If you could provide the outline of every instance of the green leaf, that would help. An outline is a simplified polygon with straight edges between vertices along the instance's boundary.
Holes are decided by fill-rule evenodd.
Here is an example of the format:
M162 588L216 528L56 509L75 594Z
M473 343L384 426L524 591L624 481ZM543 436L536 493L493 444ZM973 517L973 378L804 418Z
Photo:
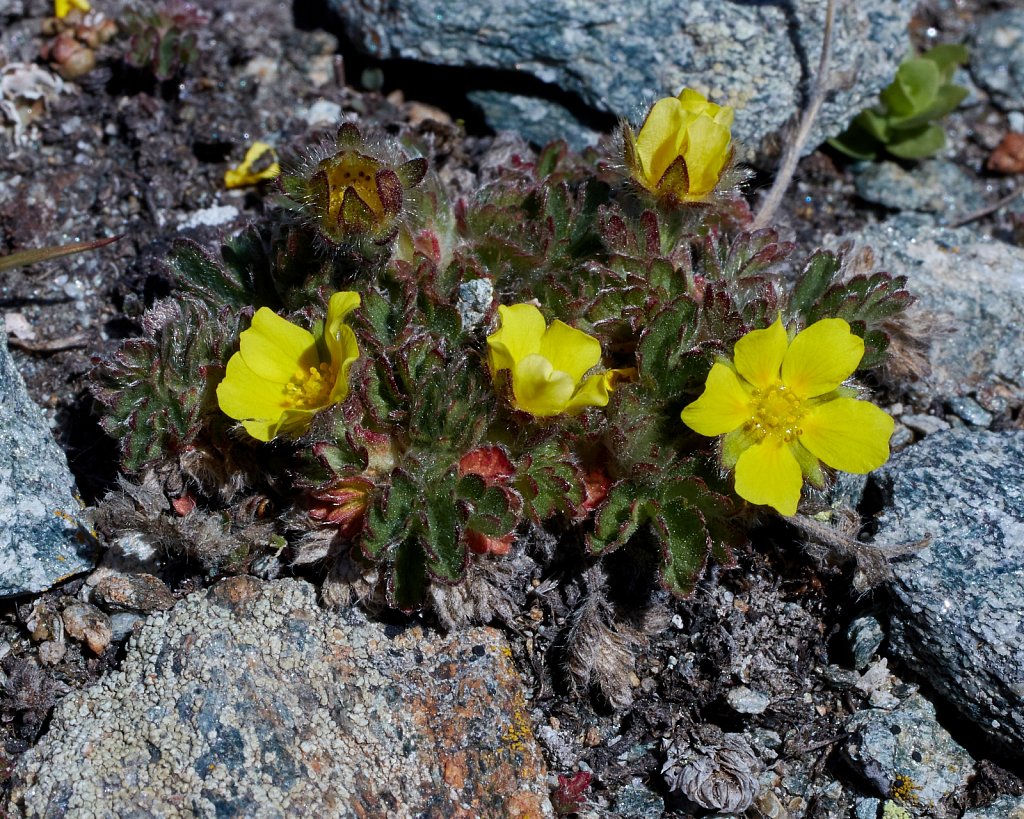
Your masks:
M215 259L196 243L186 239L176 240L166 261L176 282L182 290L204 302L212 309L228 306L238 310L251 306L268 306L275 310L280 304L270 277L268 257L263 239L255 229L248 229L227 243L221 249L222 260Z
M946 85L939 89L932 103L922 112L915 116L905 119L894 119L891 124L891 141L898 141L903 132L916 130L934 120L939 119L956 109L969 93L968 89L954 85Z
M394 562L388 577L387 597L389 605L407 612L418 609L424 602L427 587L426 560L423 550L415 539L410 538L399 543L394 552Z
M480 475L468 474L459 479L456 491L457 497L464 502L468 510L466 527L491 537L501 537L512 531L518 523L523 501L513 489L496 485L489 485Z
M890 114L899 117L912 116L924 111L933 101L943 81L939 67L931 60L916 58L906 60L899 66L894 82L880 93L880 98Z
M961 44L938 44L922 54L920 58L932 61L939 68L944 80L948 82L959 65L966 64L969 58L969 52L967 47Z
M462 578L469 559L467 546L462 542L458 518L458 512L449 482L445 481L443 485L431 487L427 495L423 516L422 537L426 553L426 566L431 575L445 582L454 583Z
M680 501L660 504L651 522L660 542L662 554L661 571L662 581L667 590L678 597L685 597L690 594L703 572L711 552L711 542L702 514Z
M894 140L887 145L888 151L899 158L908 159L919 159L934 155L943 149L946 143L945 134L940 126L932 124L924 126L907 133L900 132L898 136L894 133Z
M646 492L628 481L622 481L612 486L606 499L596 513L594 531L586 536L586 543L591 553L595 555L605 554L624 545L640 526L648 520L649 500Z
M685 296L670 303L656 315L642 332L637 351L639 377L665 399L677 396L689 387L692 375L682 361L683 356L692 349L698 311L697 303Z
M564 444L549 442L529 451L516 469L515 484L524 499L526 511L537 525L559 514L572 518L577 516L585 496L583 478Z
M886 143L889 139L889 132L890 120L886 117L873 110L869 109L863 112L855 119L855 123L858 128L871 139Z
M395 171L399 179L402 186L406 189L410 189L418 186L425 176L428 169L428 161L421 157L408 160L399 166Z
M801 316L808 314L818 302L839 273L839 258L831 252L819 250L814 253L806 263L797 280L792 292L790 302L795 314Z
M536 175L538 179L543 179L552 175L557 170L559 165L567 153L568 149L565 140L558 140L550 143L543 148L536 162Z
M420 503L418 488L408 474L401 470L396 470L392 472L390 485L378 495L368 512L366 524L360 543L361 548L366 557L378 561L389 557L407 537L414 514L419 511Z
M107 410L103 419L103 427L121 442L124 469L134 472L159 461L174 458L196 439L210 418L220 416L215 390L223 375L223 366L236 336L238 316L226 308L216 313L200 303L184 298L181 302L160 301L143 319L144 338L127 340L112 358L100 364L91 374L93 392Z

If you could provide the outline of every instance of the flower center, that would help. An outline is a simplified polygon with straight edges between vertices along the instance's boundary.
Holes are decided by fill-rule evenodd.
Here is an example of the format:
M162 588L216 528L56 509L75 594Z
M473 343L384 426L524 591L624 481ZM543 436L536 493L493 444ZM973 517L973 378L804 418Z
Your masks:
M746 427L760 442L769 437L780 439L788 443L794 441L802 432L799 425L805 411L798 396L789 388L779 381L767 388L754 390L751 395L752 416Z
M336 382L338 373L337 367L327 363L322 363L315 367L309 367L307 371L298 370L285 388L284 404L286 408L309 409L315 409L323 407L328 404L330 393Z

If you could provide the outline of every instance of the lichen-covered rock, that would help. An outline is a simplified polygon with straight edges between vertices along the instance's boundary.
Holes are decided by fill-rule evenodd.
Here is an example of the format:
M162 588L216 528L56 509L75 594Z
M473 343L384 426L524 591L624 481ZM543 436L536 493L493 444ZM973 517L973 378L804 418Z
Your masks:
M690 85L739 110L733 132L741 142L757 148L801 109L822 42L825 4L814 0L774 3L655 0L618 6L575 0L538 3L533 0L513 0L495 5L466 0L367 0L357 3L331 0L354 43L375 57L410 59L445 65L494 68L526 74L577 96L594 109L622 116L638 115L641 105ZM845 129L852 117L876 101L877 92L890 82L907 48L907 27L914 4L908 0L865 0L845 5L836 19L832 65L845 79L829 97L818 118L808 149ZM520 99L516 105L527 113L516 129L527 134L537 118Z
M89 569L93 566L91 544L85 530L77 523L82 504L75 497L75 485L64 454L52 438L44 416L28 395L24 383L7 349L5 325L0 315L0 597L43 591L64 578Z
M551 817L544 766L534 741L520 682L503 639L496 630L479 627L444 639L416 627L404 629L368 622L359 612L329 613L318 608L312 585L292 580L266 582L239 576L187 598L170 611L152 615L130 646L123 670L68 698L56 709L47 737L18 762L9 809L31 816L101 817L173 816L492 817Z
M983 807L968 810L963 814L962 819L1024 819L1024 797L1008 795L1000 798L990 805Z
M888 161L867 163L855 176L857 194L867 201L897 210L905 210L940 214L949 218L955 218L980 209L985 203L983 184L977 177L971 175L963 166L944 159L922 161L912 168L905 168L900 164Z
M1021 342L1020 328L1024 323L1024 249L980 236L970 228L944 229L910 216L899 216L880 224L868 226L855 236L857 246L873 248L875 258L870 268L908 277L908 289L918 298L917 308L925 312L926 354L932 375L924 381L908 385L913 396L923 403L973 394L985 410L997 412L1024 402L1024 346Z
M975 81L991 94L996 103L1009 110L1024 111L1024 34L1024 8L1008 9L979 17L976 34L971 49L970 68Z
M872 708L859 711L850 718L845 727L850 737L844 744L844 750L853 767L878 790L878 796L896 799L909 810L909 815L933 817L948 815L939 806L943 800L965 786L974 772L973 760L936 721L934 707L918 694L912 694L893 710Z
M1024 538L1024 433L953 430L936 434L898 454L876 474L888 502L875 540L880 543L908 543L931 535L931 543L913 556L894 563L893 606L889 639L891 648L967 718L1008 752L1019 756L1024 748L1024 644L1021 640L1021 613L1024 609L1024 566L1020 556Z

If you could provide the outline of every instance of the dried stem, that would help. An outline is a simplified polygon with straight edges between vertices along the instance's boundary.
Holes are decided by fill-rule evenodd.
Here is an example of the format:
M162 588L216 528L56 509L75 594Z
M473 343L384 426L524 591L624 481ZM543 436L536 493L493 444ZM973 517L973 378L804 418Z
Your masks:
M984 217L996 212L1016 200L1024 191L1024 183L1021 183L1015 190L996 201L949 223L946 226L950 228L960 227L976 220Z
M751 227L756 230L764 227L770 223L792 181L798 162L830 87L829 74L829 64L831 59L833 26L836 4L836 0L828 0L826 14L822 47L818 69L809 103L801 118L797 132L786 148L772 187L763 201Z

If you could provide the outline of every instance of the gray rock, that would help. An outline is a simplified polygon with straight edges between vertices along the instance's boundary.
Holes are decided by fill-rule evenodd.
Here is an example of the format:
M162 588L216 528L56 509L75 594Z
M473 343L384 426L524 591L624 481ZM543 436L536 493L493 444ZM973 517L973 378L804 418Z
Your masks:
M544 764L533 738L521 684L503 637L494 629L470 629L449 637L369 622L359 612L331 613L318 608L314 586L294 580L264 581L238 576L185 599L172 610L152 615L131 642L121 670L62 701L43 740L18 760L8 809L17 815L49 816L57 804L65 817L188 816L369 816L386 815L404 819L419 815L552 817Z
M734 134L744 144L761 148L805 103L806 86L817 64L823 30L825 4L812 0L784 3L650 0L624 5L606 5L583 0L556 0L546 3L516 0L494 5L465 0L373 0L358 3L330 0L356 45L376 57L398 57L446 65L493 68L524 73L576 95L595 110L622 116L640 116L647 104L688 84L738 109ZM914 4L911 0L868 0L846 5L836 19L832 65L848 79L827 99L807 149L842 131L856 114L876 101L877 92L890 82L907 48L907 27Z
M473 91L467 95L470 101L480 106L489 125L497 131L506 130L517 131L526 139L540 146L559 139L563 139L576 148L596 144L600 133L582 125L570 111L560 104L541 98L495 91Z
M992 424L994 416L983 408L969 396L952 398L948 403L950 410L967 423L977 427L986 428Z
M1024 433L956 430L936 434L898 454L875 475L888 501L876 538L879 543L909 543L930 535L932 543L911 557L893 564L892 605L889 646L960 712L1013 755L1020 756L1024 743L1024 644L1020 641L1021 613L1024 608L1024 569L1019 552L1024 539Z
M110 615L110 622L113 641L118 642L124 639L134 632L136 626L146 620L143 616L130 612L120 612Z
M640 783L633 783L621 789L616 796L614 806L616 813L624 819L658 819L663 816L665 809L665 804L662 797Z
M1024 797L1008 795L1000 798L990 805L982 808L970 809L963 814L962 819L1024 819Z
M844 752L853 767L885 797L898 797L913 816L934 816L936 808L943 799L965 786L974 773L973 761L966 751L954 741L936 720L933 706L919 694L913 694L894 710L868 709L856 712L844 726L851 736L844 744Z
M972 228L948 229L921 223L921 219L903 215L864 229L855 236L857 245L874 249L873 268L908 277L908 287L918 299L916 309L924 312L919 329L924 332L931 375L924 381L907 385L912 395L925 405L935 398L946 400L969 394L985 409L994 413L1024 402L1024 344L1020 344L1020 327L1024 325L1024 248L980 237Z
M7 349L5 325L0 315L0 597L43 591L64 579L92 568L93 540L77 520L82 508L64 453L53 440L43 413L28 395L24 383Z
M910 429L923 435L929 435L941 431L950 429L950 424L946 421L935 416L923 414L904 414L901 418L901 422Z
M726 695L726 699L730 707L739 714L762 714L767 709L771 702L770 698L765 694L745 686L738 686L729 690Z
M976 35L970 49L970 69L976 82L990 93L995 102L1006 109L1015 110L1024 110L1024 9L1019 8L993 12L978 19Z
M471 329L482 322L491 308L494 297L494 289L493 282L489 279L473 279L459 285L457 302L456 306L464 329Z
M847 639L849 640L853 657L853 667L858 671L864 670L869 664L884 640L885 634L879 621L874 616L866 616L855 619L849 626L847 632Z
M855 819L877 819L879 811L881 807L881 800L866 797L858 799L855 804Z
M957 217L977 210L985 204L982 184L959 164L940 159L919 162L909 170L894 162L865 163L856 175L855 182L858 195L868 201L891 209L935 213L950 217Z

